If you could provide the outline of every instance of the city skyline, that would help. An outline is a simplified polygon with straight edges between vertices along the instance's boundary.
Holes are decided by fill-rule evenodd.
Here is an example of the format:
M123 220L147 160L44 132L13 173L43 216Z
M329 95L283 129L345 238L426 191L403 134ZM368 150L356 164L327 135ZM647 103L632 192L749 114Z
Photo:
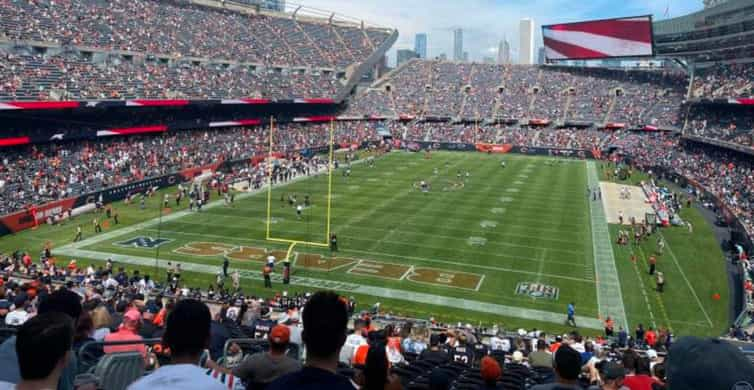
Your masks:
M415 0L410 2L394 0L364 0L357 2L343 2L339 0L297 0L301 5L330 11L356 18L372 24L396 28L400 35L388 54L390 66L395 66L397 49L415 49L415 34L427 33L427 58L437 58L442 52L453 58L453 29L463 29L465 51L469 53L470 60L481 62L484 57L497 57L500 41L507 37L510 47L511 62L518 62L519 44L519 20L530 16L535 19L534 35L535 49L542 45L541 25L625 16L652 14L656 20L684 15L703 8L702 0L671 1L663 0L638 0L630 2L614 2L607 0L592 0L575 7L572 2L564 0L468 0L464 2L449 0Z

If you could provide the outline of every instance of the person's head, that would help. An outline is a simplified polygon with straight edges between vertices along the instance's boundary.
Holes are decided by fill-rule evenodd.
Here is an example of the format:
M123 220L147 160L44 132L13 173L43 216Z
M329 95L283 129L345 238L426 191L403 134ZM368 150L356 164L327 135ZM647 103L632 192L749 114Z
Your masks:
M48 379L52 376L59 376L68 361L74 334L74 322L70 316L61 312L52 311L39 314L25 322L18 330L16 337L16 350L21 378L25 381L36 381Z
M82 311L81 299L79 295L67 289L60 289L39 300L38 314L43 314L53 312L63 313L69 316L73 321L77 321Z
M602 378L605 384L603 388L610 389L619 389L623 386L623 382L625 377L625 372L624 367L620 365L612 362L608 362L603 369Z
M635 373L638 375L650 375L650 362L648 358L643 357L639 357L636 361L636 369Z
M547 342L541 339L537 341L537 345L536 347L538 351L542 351L546 350L547 346Z
M671 346L666 363L667 381L669 389L701 390L706 389L748 389L754 387L754 369L749 361L737 347L723 340L710 338L702 339L695 337L685 337L680 339Z
M630 373L634 373L637 369L638 355L635 351L629 349L624 351L622 360L625 370Z
M76 324L74 339L75 343L83 342L91 337L94 331L93 321L88 311L82 311L81 315L80 315Z
M581 369L581 354L577 351L567 345L562 345L555 354L554 364L557 375L560 380L569 381L577 380Z
M382 390L387 382L389 365L387 357L385 345L383 344L377 344L368 349L364 371L364 378L365 384L363 389L370 390Z
M313 294L306 304L303 313L303 327L302 338L307 350L307 356L322 359L337 359L337 355L345 341L348 318L347 308L334 292L323 291Z
M501 378L502 374L502 370L500 365L497 360L489 356L485 356L480 363L480 372L482 380L489 386L493 385Z
M270 346L270 352L278 354L284 354L288 346L290 338L290 330L286 325L279 324L272 328L268 338Z
M112 321L110 314L105 306L98 306L91 312L91 316L93 323L94 329L106 328L109 327Z
M205 304L197 300L191 299L184 299L175 304L174 309L168 314L166 329L163 338L163 342L170 348L173 359L180 357L198 357L209 344L211 320L209 309Z
M123 327L133 331L137 331L140 327L142 319L139 311L135 309L131 309L123 315Z

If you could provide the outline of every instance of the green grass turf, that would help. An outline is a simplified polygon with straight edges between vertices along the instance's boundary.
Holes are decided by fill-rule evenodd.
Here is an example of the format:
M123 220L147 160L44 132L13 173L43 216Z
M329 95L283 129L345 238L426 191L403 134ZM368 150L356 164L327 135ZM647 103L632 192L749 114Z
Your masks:
M440 152L427 159L421 154L393 153L378 160L375 169L362 164L354 165L352 177L344 178L339 170L333 175L332 230L338 234L341 256L346 257L485 275L479 290L475 291L349 274L344 269L327 273L294 268L295 275L418 292L562 313L567 302L576 301L579 315L598 317L588 205L583 192L586 186L585 163L569 159L551 166L544 164L549 158L450 152ZM159 259L219 265L223 258L182 255L172 251L190 242L207 241L284 250L288 246L265 241L267 195L263 193L237 201L234 206L209 209L157 226L91 245L83 249L143 257L155 257L155 249L126 248L112 244L136 236L166 237L174 240L160 248ZM272 190L272 215L275 223L270 225L272 236L307 241L325 241L327 176L319 176ZM558 332L566 329L563 325L476 312L463 308L416 304L406 300L356 296L363 303L382 302L383 307L396 313L436 318L446 321L501 323L509 327L536 327ZM0 252L23 248L37 254L48 239L57 247L70 243L77 223L83 223L86 237L92 234L91 216L82 216L64 226L46 227L0 238ZM714 327L688 326L681 322L699 322L687 292L664 305L676 333L719 334L726 321L725 304L719 303L723 310L707 308ZM632 325L647 315L647 308L635 287L636 273L625 265L625 256L615 249L628 318ZM146 210L139 210L138 205L119 205L121 224L111 230L158 217L159 195L148 201ZM514 294L518 282L538 282L559 287L558 300L535 299ZM280 201L280 196L310 194L313 206L305 211L303 220L297 220L293 209ZM709 236L709 240L698 240L697 253L709 253L714 240L701 221L697 221L695 237ZM215 280L213 275L187 272L185 280L193 286L205 287ZM667 231L668 241L682 268L689 266L683 246ZM685 272L692 285L704 287L704 273L689 267ZM458 169L472 173L463 188L454 188ZM260 263L233 261L231 267L259 271ZM414 189L414 182L428 180L433 188L428 195ZM243 279L244 291L260 292L261 282ZM328 254L328 250L298 245L297 252ZM469 245L468 237L486 238L484 246ZM725 286L725 277L721 268L715 277ZM670 283L676 284L672 271L666 271ZM481 227L482 221L494 222L494 227ZM722 301L727 300L727 288L721 288ZM500 159L508 161L507 169L500 168ZM698 295L703 300L711 295L703 292Z
M648 258L657 251L656 235L638 245L619 246L613 242L616 264L621 275L622 291L630 325L634 327L641 322L644 326L669 327L675 334L690 335L718 336L727 330L730 298L723 254L709 224L695 207L681 209L682 220L691 222L694 229L690 234L685 226L664 228L659 230L667 245L662 255L657 257L657 270L662 271L666 279L665 292L657 293L655 279L648 274ZM636 172L625 183L636 184L649 178L644 173ZM616 240L619 225L610 225L611 239ZM663 183L676 192L681 193L672 183ZM630 262L631 254L636 254L637 263ZM714 294L720 294L720 300L713 299ZM605 164L602 168L603 180Z

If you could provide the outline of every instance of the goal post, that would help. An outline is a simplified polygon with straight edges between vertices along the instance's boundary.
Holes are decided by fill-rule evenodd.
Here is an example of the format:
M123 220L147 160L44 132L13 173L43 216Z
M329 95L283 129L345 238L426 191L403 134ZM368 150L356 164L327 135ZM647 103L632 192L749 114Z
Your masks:
M266 230L266 240L275 242L291 244L288 250L287 259L291 256L293 247L298 244L320 247L329 247L329 239L331 232L332 189L333 172L334 168L333 160L334 156L334 119L330 119L327 170L327 187L326 202L325 223L324 240L320 242L316 241L302 240L297 240L288 238L274 237L271 232L272 214L272 187L273 163L276 158L275 153L274 137L276 130L275 117L270 117L269 146L267 160L267 207Z

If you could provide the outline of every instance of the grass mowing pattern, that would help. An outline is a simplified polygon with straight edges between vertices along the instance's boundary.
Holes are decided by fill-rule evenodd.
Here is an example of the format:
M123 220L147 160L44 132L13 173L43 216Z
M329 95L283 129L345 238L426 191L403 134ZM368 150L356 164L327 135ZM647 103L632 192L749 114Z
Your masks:
M478 292L346 273L345 269L326 273L296 268L297 275L420 292L562 313L567 302L576 301L578 315L598 317L588 208L584 192L586 185L585 166L582 161L568 160L553 165L545 164L553 159L539 157L487 155L475 153L439 152L426 161L422 154L393 153L377 161L377 166L354 165L352 177L345 179L338 170L334 176L333 231L338 234L342 257L481 274L485 277ZM160 248L160 259L220 265L223 258L182 255L172 251L190 242L203 241L281 249L286 247L264 241L266 216L266 193L236 201L235 207L219 207L162 224L161 236L175 240ZM324 236L324 212L325 176L320 176L273 190L274 235L296 239L321 241ZM400 299L379 299L385 307L399 313L464 322L502 322L518 326L534 326L554 331L567 329L557 324L545 324L534 319L509 318L470 311L463 308L413 304ZM677 334L718 334L725 326L727 311L727 288L721 288L722 300L714 307L706 307L714 324L713 328L682 324L686 322L699 323L703 318L688 320L694 302L687 292L668 301L664 306ZM44 242L50 240L58 247L70 243L76 225L69 223L63 226L45 227L0 239L0 250L7 251L24 248L38 254ZM625 256L615 250L630 327L648 317L633 269L626 267ZM84 249L146 257L154 256L154 250L120 247L112 244L139 235L157 237L156 226L92 245ZM539 282L560 288L559 300L551 301L516 295L514 290L518 282ZM157 217L158 197L149 200L147 210L138 210L138 205L118 205L123 226ZM313 206L304 212L310 221L297 221L294 210L280 205L280 194L311 194ZM700 265L720 253L710 233L706 240L697 241ZM664 232L682 267L687 267L680 238L670 230ZM215 279L213 275L186 273L189 283L205 287ZM706 282L692 269L685 269L691 284L703 289ZM462 189L454 185L458 169L472 173ZM414 183L422 179L431 181L432 191L425 195L414 188ZM233 262L232 267L258 271L261 264L253 262ZM78 217L87 237L91 230L90 217ZM707 234L702 221L695 221L695 238ZM329 254L326 250L299 246L297 252ZM714 269L713 281L724 281L712 290L725 285L724 272ZM244 279L243 288L257 290L260 282ZM469 245L469 236L486 239L485 245ZM672 271L665 271L670 283L676 284ZM369 303L376 300L363 295L359 302ZM507 168L500 168L500 159L507 160ZM698 289L702 301L710 296Z

